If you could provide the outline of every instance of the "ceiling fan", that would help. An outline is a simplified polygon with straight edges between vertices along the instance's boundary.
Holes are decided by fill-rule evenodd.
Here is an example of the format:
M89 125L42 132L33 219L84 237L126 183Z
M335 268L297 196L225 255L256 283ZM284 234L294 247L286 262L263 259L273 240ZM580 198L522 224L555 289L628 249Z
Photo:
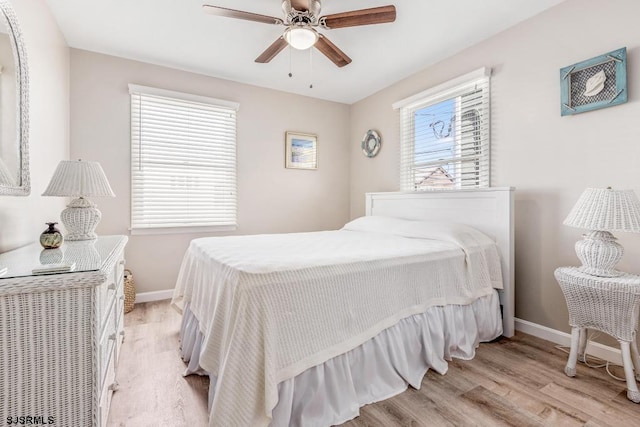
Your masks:
M284 19L210 5L203 5L204 11L214 15L270 24L286 26L285 32L254 61L260 63L268 63L289 44L294 48L304 50L314 46L329 59L339 67L347 66L352 60L323 34L319 33L315 28L332 29L393 22L397 16L395 6L391 5L384 6L320 16L321 6L321 0L282 0L282 7L284 14Z

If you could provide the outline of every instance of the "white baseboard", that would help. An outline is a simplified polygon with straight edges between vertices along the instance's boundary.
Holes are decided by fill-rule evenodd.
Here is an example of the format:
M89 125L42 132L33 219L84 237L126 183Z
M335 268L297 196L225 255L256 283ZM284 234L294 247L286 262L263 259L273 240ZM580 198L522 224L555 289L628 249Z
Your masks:
M171 299L173 295L173 288L168 290L157 291L138 293L136 295L135 302L140 303L156 301Z
M571 335L567 333L556 330L537 324L524 320L515 318L515 329L524 333L564 346L569 347L571 340ZM621 350L595 342L589 342L586 351L589 355L620 365L622 364Z

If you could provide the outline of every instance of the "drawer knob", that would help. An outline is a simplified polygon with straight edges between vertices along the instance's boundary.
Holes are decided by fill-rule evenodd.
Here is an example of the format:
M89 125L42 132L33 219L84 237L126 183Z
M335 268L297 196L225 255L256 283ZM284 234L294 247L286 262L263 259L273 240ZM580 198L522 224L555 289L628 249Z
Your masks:
M119 334L122 336L126 335L125 334L125 332L123 329L122 332L121 330Z
M112 391L116 391L117 390L119 385L117 381L116 383L115 380L113 383L109 385L108 389Z
M113 333L109 335L108 340L112 341L116 339L116 333Z
M114 283L112 283L108 285L108 289L111 290L115 290L116 288L116 284Z

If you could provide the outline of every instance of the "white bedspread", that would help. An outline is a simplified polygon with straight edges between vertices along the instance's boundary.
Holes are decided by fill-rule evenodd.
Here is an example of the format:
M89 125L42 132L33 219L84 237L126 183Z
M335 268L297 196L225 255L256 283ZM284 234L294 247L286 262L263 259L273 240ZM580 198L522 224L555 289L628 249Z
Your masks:
M216 393L211 409L210 426L267 426L278 398L277 384L333 357L351 350L406 317L423 312L431 306L453 304L465 305L501 286L499 260L495 246L483 239L469 238L469 234L443 241L361 231L338 230L325 232L207 238L192 241L183 261L172 302L179 308L188 301L205 337L200 358L200 366L217 377Z

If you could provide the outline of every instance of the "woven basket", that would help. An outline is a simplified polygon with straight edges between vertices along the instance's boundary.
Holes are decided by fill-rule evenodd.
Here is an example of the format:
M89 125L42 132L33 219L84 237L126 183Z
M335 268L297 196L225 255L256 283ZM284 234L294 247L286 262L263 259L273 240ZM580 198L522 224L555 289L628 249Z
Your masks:
M124 293L125 297L124 304L124 312L127 313L133 310L135 302L136 293L134 281L132 273L130 269L124 269Z

